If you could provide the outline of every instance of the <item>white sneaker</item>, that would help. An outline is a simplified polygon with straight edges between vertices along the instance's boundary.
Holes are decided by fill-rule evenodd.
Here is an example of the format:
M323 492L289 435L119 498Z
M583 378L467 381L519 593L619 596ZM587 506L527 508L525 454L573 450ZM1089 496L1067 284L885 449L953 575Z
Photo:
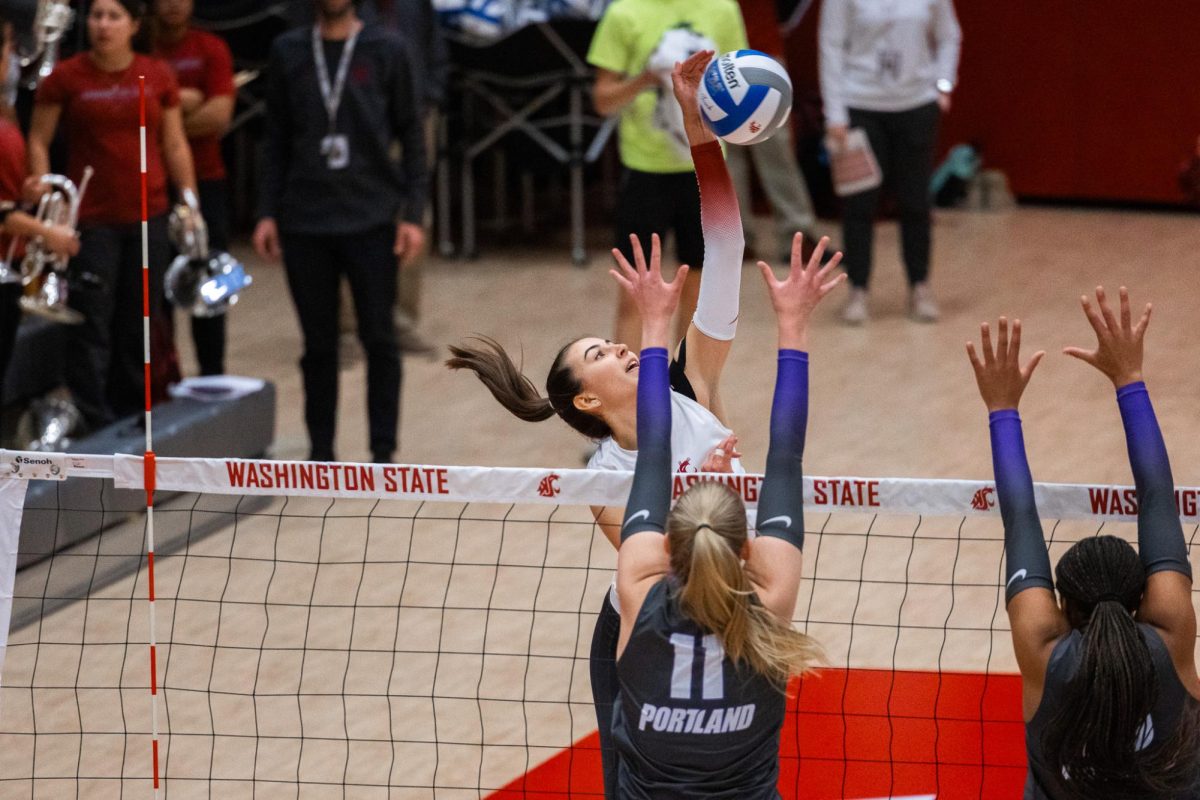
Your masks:
M941 314L927 282L922 282L913 285L910 292L909 303L909 319L920 322L936 322Z
M858 326L864 324L869 318L867 299L868 294L865 288L852 287L849 291L849 298L841 312L841 320L845 325Z

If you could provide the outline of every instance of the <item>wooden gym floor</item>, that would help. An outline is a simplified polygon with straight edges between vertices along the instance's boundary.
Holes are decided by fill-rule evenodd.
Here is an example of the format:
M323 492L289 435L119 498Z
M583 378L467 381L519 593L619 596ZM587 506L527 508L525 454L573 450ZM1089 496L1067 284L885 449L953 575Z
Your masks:
M159 627L181 644L162 656L174 731L204 726L212 716L224 730L217 749L185 755L182 740L167 765L170 776L205 775L210 756L220 796L250 796L243 737L255 730L277 733L259 746L260 796L342 797L341 787L305 786L301 792L288 781L336 779L344 768L362 783L410 784L390 793L351 787L345 797L478 797L478 792L420 788L434 782L442 786L499 786L593 729L585 663L594 613L614 558L599 536L588 542L586 511L531 511L502 528L497 521L460 538L454 510L427 509L419 520L377 524L381 515L411 513L399 503L368 521L363 504L289 504L288 567L299 589L273 576L274 502L161 561ZM1038 208L1001 213L938 213L933 280L944 318L934 326L904 318L904 285L894 224L879 226L872 297L872 322L856 330L840 326L837 294L819 314L812 336L812 394L805 468L811 475L988 478L991 472L985 412L963 353L963 342L1001 313L1022 317L1028 349L1049 351L1022 403L1034 479L1054 482L1131 483L1112 387L1094 370L1057 353L1063 345L1092 342L1091 332L1079 310L1079 293L1126 283L1138 304L1154 301L1145 371L1180 485L1200 485L1200 355L1196 324L1200 221L1195 216ZM954 544L960 520L926 520L913 538L914 520L882 518L871 531L884 536L878 550L864 550L861 534L870 519L849 515L830 520L805 573L823 562L802 590L799 616L823 639L834 665L918 670L1013 671L995 588L958 592L958 607L949 584L995 582L999 564L995 525L968 525L961 538L982 540L977 551ZM615 288L607 274L608 259L598 249L586 270L570 266L564 248L488 254L476 262L430 259L425 263L423 335L443 347L476 331L523 351L528 374L540 385L555 350L575 335L611 333ZM107 642L103 647L41 646L35 684L144 687L144 576L112 582L87 604L77 602L14 634L0 697L0 744L8 733L60 725L123 730L103 715L122 707L130 730L148 707L145 690L30 692L35 649L14 646L40 640ZM470 375L450 373L437 360L406 358L399 462L504 466L580 467L590 445L556 420L532 426L509 416ZM273 456L302 459L307 454L298 364L300 340L281 268L260 264L243 250L256 282L230 316L230 372L268 378L279 388L278 428ZM774 323L757 270L748 264L743 276L742 318L722 389L751 471L762 469L774 372ZM38 775L145 774L148 748L141 737L52 738L39 745ZM380 662L327 654L271 664L290 700L262 699L252 710L233 699L266 667L248 663L262 647L307 641L314 649L356 647L402 655ZM338 455L344 460L366 459L365 372L354 343L342 372ZM424 564L366 578L314 565L362 560L364 555L407 553ZM117 796L117 783L21 783L12 796ZM31 736L10 735L0 750L0 774L28 775L33 755ZM139 526L107 535L106 543L85 545L80 552L139 552ZM184 540L193 521L185 504L163 514L164 542ZM54 580L46 564L19 576L18 594L43 592ZM379 596L359 597L360 614L351 618L338 581L356 581ZM939 584L913 593L883 579L873 592L862 583L891 569L895 578ZM204 780L178 780L168 797L208 796L216 790ZM214 520L228 519L234 501L204 497L201 506ZM273 617L251 606L317 604L306 616L278 610ZM490 657L445 657L430 665L430 650L484 650ZM564 701L557 707L516 705L540 692ZM506 570L493 565L503 559L539 566L536 571ZM219 622L221 649L186 647L182 641L215 641ZM388 738L410 740L397 765ZM326 687L358 698L327 705ZM350 750L322 741L356 737L364 743ZM301 726L315 741L303 751L293 739ZM488 703L428 697L472 695L493 697ZM1088 533L1087 526L1063 526L1066 539ZM491 506L472 511L497 520L504 516ZM264 622L280 640L263 646ZM529 659L528 653L554 652L567 658ZM837 581L848 577L859 584L850 594ZM466 743L429 749L431 739ZM206 600L226 595L223 611ZM181 341L185 367L194 362Z

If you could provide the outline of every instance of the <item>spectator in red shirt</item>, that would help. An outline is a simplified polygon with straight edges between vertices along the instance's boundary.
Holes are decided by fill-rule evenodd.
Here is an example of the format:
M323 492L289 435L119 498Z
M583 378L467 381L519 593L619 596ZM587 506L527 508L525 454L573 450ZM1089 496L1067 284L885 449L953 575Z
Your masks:
M174 70L178 81L184 128L193 156L200 200L209 235L209 245L216 250L229 250L229 190L219 141L231 122L235 104L235 91L232 56L226 42L216 35L192 27L193 0L154 0L155 28L154 54L168 63ZM201 375L223 375L226 335L225 315L209 318L191 317L191 329Z
M41 237L49 249L64 256L72 256L78 252L79 244L72 230L64 226L47 225L18 209L26 175L26 153L25 142L19 129L11 120L11 109L0 100L0 260L9 257L13 237ZM20 283L2 283L0 287L0 385L2 385L13 350L21 314L19 303L23 288ZM11 63L13 27L6 21L0 20L0 85L5 85ZM21 249L12 250L13 259L8 268L18 270Z
M86 165L96 170L80 208L80 255L69 264L70 305L85 315L85 323L71 328L64 375L88 428L95 428L143 408L140 158L139 131L139 76L145 76L151 338L160 344L152 356L161 368L175 355L165 324L162 278L171 254L167 231L168 177L181 192L196 192L192 158L184 130L178 86L169 65L133 50L146 11L141 0L93 0L86 20L91 48L60 63L38 90L30 129L28 155L31 177L26 194L37 194L39 176L50 171L49 146L59 125L63 125L68 153L67 175L78 183ZM154 395L165 395L162 369L155 371Z

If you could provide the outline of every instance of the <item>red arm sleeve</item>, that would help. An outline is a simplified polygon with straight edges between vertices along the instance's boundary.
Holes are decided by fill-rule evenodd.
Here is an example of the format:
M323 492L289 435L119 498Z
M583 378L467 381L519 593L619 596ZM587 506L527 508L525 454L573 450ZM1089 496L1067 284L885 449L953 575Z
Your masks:
M738 202L720 144L714 141L691 148L700 192L701 218L704 242L704 260L699 297L693 322L699 330L710 338L725 341L734 339L740 304L740 286L745 243Z

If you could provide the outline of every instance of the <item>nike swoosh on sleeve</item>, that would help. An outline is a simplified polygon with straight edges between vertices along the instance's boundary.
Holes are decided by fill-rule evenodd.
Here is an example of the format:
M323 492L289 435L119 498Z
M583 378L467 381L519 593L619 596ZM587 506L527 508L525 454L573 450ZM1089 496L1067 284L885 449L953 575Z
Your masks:
M1010 587L1016 581L1027 577L1027 570L1023 568L1013 573L1006 584L1006 589Z
M624 522L622 527L627 527L632 523L640 518L647 520L649 520L650 513L648 509L642 509L629 516Z
M775 522L783 522L784 527L791 528L792 526L792 520L790 516L780 515L758 523L760 529L769 525Z

